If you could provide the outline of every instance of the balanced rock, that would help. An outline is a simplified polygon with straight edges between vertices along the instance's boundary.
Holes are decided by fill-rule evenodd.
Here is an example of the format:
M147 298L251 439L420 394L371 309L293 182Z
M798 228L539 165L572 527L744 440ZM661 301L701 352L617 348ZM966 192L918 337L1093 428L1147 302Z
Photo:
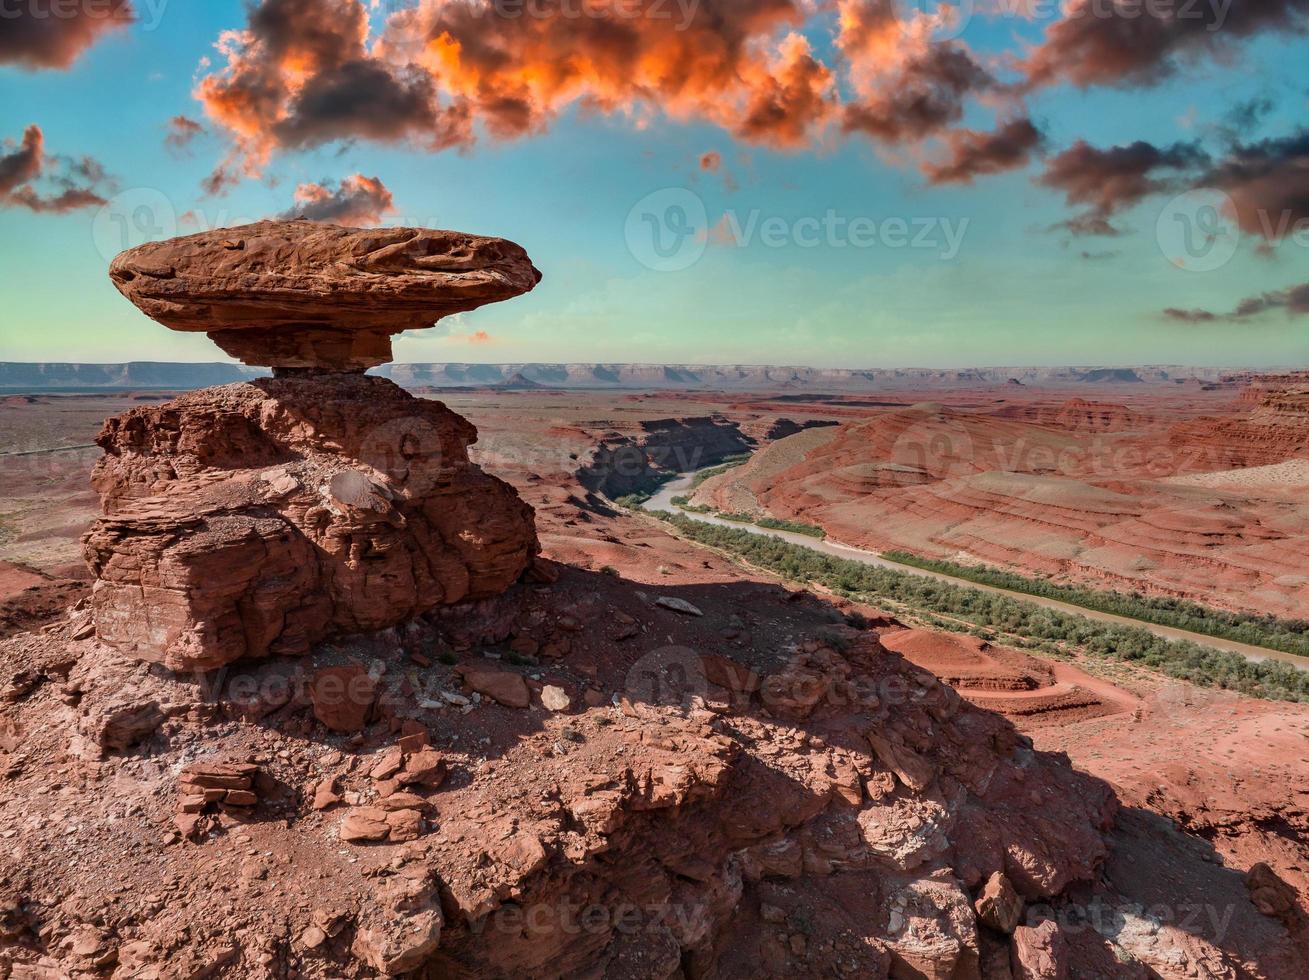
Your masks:
M106 452L92 474L104 513L83 539L84 556L96 578L93 605L97 637L125 654L176 669L211 669L243 658L301 654L327 635L387 629L443 605L499 595L531 567L539 548L531 509L510 487L468 460L477 429L438 401L415 398L388 380L361 373L392 332L530 289L539 276L519 247L496 239L412 229L362 231L296 222L267 222L138 248L114 260L115 282L148 313L184 330L218 326L220 344L255 364L274 364L283 376L191 392L165 404L139 407L106 422L97 440ZM225 263L217 253L243 254Z
M524 250L514 242L456 232L413 228L355 229L303 221L268 221L145 244L116 256L109 269L114 285L147 315L173 330L206 333L220 348L247 364L290 369L361 370L391 361L391 334L430 327L441 318L520 295L532 289L542 278Z

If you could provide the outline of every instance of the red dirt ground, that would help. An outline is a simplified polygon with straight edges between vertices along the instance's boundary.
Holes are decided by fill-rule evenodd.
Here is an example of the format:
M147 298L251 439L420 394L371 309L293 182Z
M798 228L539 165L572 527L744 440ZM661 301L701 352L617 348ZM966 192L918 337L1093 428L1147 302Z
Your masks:
M482 458L536 507L544 552L567 568L558 584L527 590L515 612L545 644L569 617L587 623L563 659L528 666L534 706L545 683L563 686L574 706L562 715L517 712L485 702L470 714L450 705L424 710L427 726L458 774L439 799L443 830L439 846L327 847L303 834L336 834L334 814L283 814L234 827L203 846L180 842L170 830L175 771L221 744L285 782L269 799L290 799L339 773L341 794L367 792L369 756L394 740L384 723L358 737L326 735L296 702L250 718L209 717L202 698L178 695L151 753L103 758L77 748L107 693L161 690L152 670L123 668L80 691L76 678L101 667L56 656L85 623L58 595L52 631L16 635L0 648L7 701L0 705L0 808L7 847L34 887L59 898L51 927L88 975L160 976L157 949L171 947L180 975L288 976L283 952L321 911L329 934L334 907L358 902L437 851L456 868L463 840L517 841L540 815L522 807L623 748L583 699L592 690L607 703L650 642L715 651L764 672L778 669L786 645L804 642L851 610L848 602L797 592L672 536L654 519L614 511L580 485L576 474L599 438L633 431L639 420L715 412L763 426L790 406L758 399L533 393L460 394L447 400L483 430ZM884 646L954 685L969 702L1005 714L1043 752L1065 752L1077 768L1111 784L1124 802L1100 880L1060 909L1074 977L1158 975L1299 978L1309 965L1309 708L1257 701L1124 670L1113 682L1087 672L1093 665L1053 662L967 636L929 632L863 608ZM886 965L858 941L858 919L889 915L909 885L869 871L820 878L764 879L749 888L720 956L720 976L815 976L855 962L854 976L877 976ZM8 473L5 554L52 555L48 568L75 567L77 530L89 516L73 452L68 460ZM413 673L424 688L461 689L457 678L434 654L480 664L478 636L411 657L403 634L328 645L313 665L376 657L395 673ZM91 436L108 400L62 409L57 425L30 402L0 406L5 425L75 444ZM1227 393L1160 398L1146 411L1158 429L1212 412L1238 424L1250 411ZM1254 910L1241 874L1261 860L1296 890L1299 907L1284 923ZM1036 427L1045 441L1070 438L1058 416L1035 404L985 425ZM6 564L0 571L8 596L51 590L38 573ZM884 407L797 406L791 417L875 419ZM1073 411L1099 432L1138 433L1135 414ZM764 716L746 720L763 746L787 744L787 724ZM706 613L692 618L651 606L653 595L677 595ZM29 909L0 905L0 936L21 934ZM99 968L115 923L125 923L133 941L114 940L116 961ZM1261 597L1299 595L1263 572ZM304 976L352 975L327 958ZM1261 514L1279 499L1261 487L1249 507ZM186 920L209 922L209 929L170 939ZM284 909L285 922L242 912L254 907ZM1137 478L1117 474L1108 493L1126 494ZM515 975L548 975L540 965L514 963ZM982 398L959 394L959 412L975 412ZM525 856L511 847L493 866L510 867ZM1078 925L1106 909L1109 920L1093 931ZM835 484L810 477L811 493L828 493ZM613 976L645 977L638 964ZM623 640L628 617L640 630ZM707 751L688 735L687 752Z

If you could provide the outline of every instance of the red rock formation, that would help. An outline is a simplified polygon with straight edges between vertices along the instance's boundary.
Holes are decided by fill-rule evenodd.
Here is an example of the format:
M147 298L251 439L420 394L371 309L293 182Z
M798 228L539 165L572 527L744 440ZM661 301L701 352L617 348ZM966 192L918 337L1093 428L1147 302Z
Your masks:
M107 421L98 441L107 453L92 475L106 514L84 538L85 556L98 581L93 594L98 636L124 652L177 669L207 669L247 657L300 654L330 633L379 629L403 623L436 606L498 594L519 578L538 549L531 510L507 485L468 462L467 448L477 437L473 426L438 402L416 399L385 379L355 375L325 375L308 378L262 380L190 393L162 406L140 407Z
M403 330L428 328L443 317L531 291L541 277L520 245L500 239L417 228L354 229L303 221L266 221L142 245L116 256L109 273L116 287L146 314L173 330L206 332L220 348L248 364L287 368L362 370L391 360L390 336Z
M1119 404L1114 403L1090 401L1082 398L1072 398L1058 405L1043 403L1026 403L1006 406L995 414L998 418L1016 419L1042 425L1082 432L1117 432L1147 423L1149 419Z
M175 330L206 330L220 346L251 364L273 365L283 377L202 390L158 406L144 406L107 421L97 441L107 452L92 476L106 515L84 536L84 556L98 580L93 593L97 636L124 653L176 669L208 669L246 657L300 654L331 633L376 630L403 623L437 606L500 594L523 573L538 550L532 511L509 486L468 461L477 430L439 402L415 399L392 382L360 373L390 357L390 334L530 290L541 277L521 248L503 240L409 228L366 231L298 222L267 222L142 246L116 257L110 274L121 291L151 316Z
M1247 389L1252 398L1241 398L1242 402L1254 401L1256 406L1248 417L1234 419L1204 417L1177 424L1169 431L1169 444L1179 448L1188 447L1202 452L1206 470L1271 465L1290 458L1309 456L1309 385L1286 387L1266 387Z

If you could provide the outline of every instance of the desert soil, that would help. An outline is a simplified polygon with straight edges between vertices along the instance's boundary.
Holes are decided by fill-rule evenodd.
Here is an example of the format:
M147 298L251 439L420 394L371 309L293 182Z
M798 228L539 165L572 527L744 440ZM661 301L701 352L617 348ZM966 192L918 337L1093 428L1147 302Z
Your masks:
M649 652L669 647L724 657L762 675L775 672L859 610L871 625L857 645L874 639L886 666L905 658L1030 738L1037 753L1065 753L1076 769L1110 785L1122 801L1100 876L1061 905L1073 976L1304 976L1309 960L1309 709L1164 682L1147 672L1124 670L1113 679L965 636L932 632L872 609L795 588L674 537L655 519L616 510L578 479L599 441L633 433L651 419L719 414L760 431L773 426L785 407L767 399L499 392L455 394L444 399L482 429L478 457L534 505L544 553L562 574L458 619L328 644L303 662L270 663L248 672L258 680L371 661L400 683L402 702L390 717L346 734L328 731L303 695L244 702L205 695L206 677L166 683L157 670L102 659L70 592L0 643L0 680L8 685L0 712L0 817L7 854L0 882L31 902L0 906L0 935L27 944L44 927L51 952L23 959L12 976L167 976L288 976L292 959L303 976L373 976L347 953L369 922L346 922L346 910L372 904L406 922L405 875L435 866L454 883L456 907L501 900L536 871L551 815L625 754L655 768L689 758L717 766L713 738L668 719L669 749L643 741L650 717L613 705L640 685ZM892 954L859 938L858 918L889 922L904 895L886 874L858 871L821 878L763 878L748 886L719 954L717 976L882 976ZM76 571L79 536L95 505L73 453L29 469L6 470L4 558L27 562L0 567L8 598L32 605ZM448 782L424 803L434 836L363 848L339 839L343 819L375 797L373 770L398 736L420 730L445 758ZM212 755L216 747L260 771L258 819L227 807L199 844L183 835L175 813L176 787L186 767ZM129 405L99 396L72 403L5 403L0 418L21 445L89 442L103 415ZM710 704L751 744L783 761L810 737L798 723ZM787 477L812 458L798 453L751 491L782 517L813 513L798 503L840 494L818 473L799 496ZM530 693L528 710L470 697L466 670L512 671ZM1260 861L1294 889L1296 908L1271 916L1252 906L1244 873ZM549 975L570 954L586 961L585 941L549 963L518 961L520 946L507 941L500 975ZM632 947L608 976L648 977L664 951ZM796 407L791 418L841 418L855 427L885 407ZM1173 422L1219 407L1160 399L1158 416ZM1262 597L1299 595L1264 571ZM569 707L552 711L541 702L547 684L565 693ZM699 880L693 841L676 882ZM485 869L470 876L469 849L488 842ZM1261 486L1253 512L1271 513L1279 498ZM800 435L821 450L836 444L813 430ZM700 616L670 609L659 596L688 602ZM845 513L830 499L817 505L827 520ZM643 847L673 847L630 830ZM750 799L761 812L781 805L777 799ZM1113 494L1139 495L1118 478Z

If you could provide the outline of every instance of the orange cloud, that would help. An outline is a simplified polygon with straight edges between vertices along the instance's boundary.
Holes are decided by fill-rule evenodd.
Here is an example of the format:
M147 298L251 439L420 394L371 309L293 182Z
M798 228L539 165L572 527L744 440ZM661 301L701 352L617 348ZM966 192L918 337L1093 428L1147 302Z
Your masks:
M64 4L54 9L48 4L25 2L7 4L0 19L5 27L0 33L0 64L14 64L30 70L50 68L67 69L89 48L103 36L125 27L136 19L130 0L109 0L100 5Z
M329 182L299 184L294 195L295 206L281 214L281 218L297 218L355 226L371 226L380 224L385 216L393 212L393 196L379 178L355 174L342 179L338 186L333 187Z
M245 29L223 33L216 45L222 61L194 90L209 118L231 135L235 149L209 180L210 189L221 190L240 174L256 176L274 151L354 138L411 142L432 149L467 146L482 134L505 141L543 132L568 110L621 116L639 128L658 118L712 123L746 142L787 150L821 146L834 128L893 145L937 138L961 119L966 100L999 87L961 42L934 42L932 33L949 21L952 9L901 16L892 0L699 0L695 3L632 4L631 0L535 0L532 10L508 17L486 0L420 0L371 26L363 0L264 0L251 8ZM805 35L833 5L838 13L836 52L830 63L817 55Z
M25 130L20 144L7 139L0 147L0 207L21 207L37 213L62 213L107 203L104 194L113 183L99 162L88 156L77 158L47 155L45 148L44 133L38 125L31 124Z
M196 138L205 132L204 127L198 122L184 115L179 114L171 118L166 127L165 144L170 150L179 151L185 150L192 142Z

